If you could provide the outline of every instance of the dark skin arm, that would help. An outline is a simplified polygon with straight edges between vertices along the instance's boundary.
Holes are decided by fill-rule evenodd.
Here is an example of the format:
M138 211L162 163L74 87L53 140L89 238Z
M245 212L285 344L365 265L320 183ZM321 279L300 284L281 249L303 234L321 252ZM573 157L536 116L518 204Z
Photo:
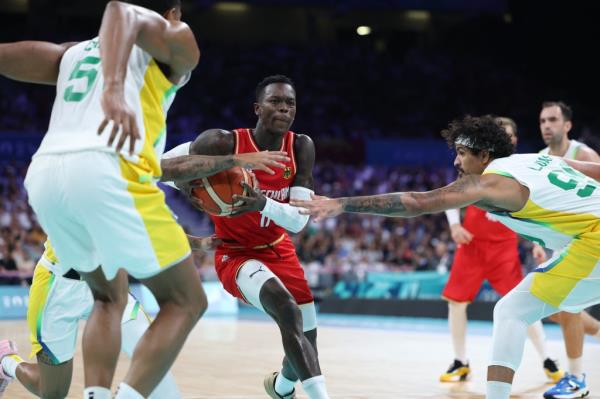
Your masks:
M157 13L147 9L116 1L110 1L105 9L99 34L100 50L102 61L102 71L104 79L104 87L101 103L105 117L98 129L98 135L102 133L112 120L113 128L109 136L108 143L110 147L121 131L116 147L117 152L121 150L129 138L129 154L133 153L136 140L141 138L136 120L136 115L126 102L124 92L128 61L134 44L139 46L159 62L169 67L171 73L168 77L172 83L177 83L198 64L200 54L192 30L182 21L169 21Z
M233 132L217 129L212 129L204 132L190 145L190 155L161 159L161 166L163 173L160 181L175 181L180 185L188 181L210 176L235 166L266 171L268 173L274 173L273 168L281 168L285 166L280 162L289 160L285 153L279 151L252 153L233 155L226 150L230 147L228 140L233 140ZM229 155L209 154L197 154L203 152L226 153Z
M74 42L59 44L37 41L23 41L12 43L0 44L0 74L14 80L32 83L52 85L56 85L58 77L60 63L66 50L75 44Z
M352 197L311 201L292 201L292 205L307 208L302 213L310 214L320 219L327 217L336 216L344 212L369 214L396 217L413 217L425 214L436 213L449 209L460 208L472 204L486 210L495 211L500 210L512 212L522 209L525 205L529 196L529 190L513 179L495 174L482 175L475 175L464 176L447 186L427 192L402 192L370 196Z
M314 181L312 172L314 167L315 159L315 149L314 144L310 137L306 135L297 135L294 145L294 149L296 162L297 172L291 187L298 186L307 188L313 191L314 187ZM239 195L233 195L233 201L243 201L245 205L239 206L231 216L237 216L249 212L260 211L264 209L266 202L266 198L261 192L259 187L253 188L243 183L243 185L246 190L247 195L243 196Z

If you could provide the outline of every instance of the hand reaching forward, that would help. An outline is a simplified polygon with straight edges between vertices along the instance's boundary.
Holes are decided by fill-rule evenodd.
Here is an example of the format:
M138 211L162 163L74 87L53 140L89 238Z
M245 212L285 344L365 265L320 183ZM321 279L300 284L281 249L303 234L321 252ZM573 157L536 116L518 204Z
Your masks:
M339 214L343 213L343 202L339 199L330 199L325 196L311 195L312 201L304 200L291 200L290 205L301 208L299 213L306 215L311 215L315 217L315 222L325 218L338 216Z

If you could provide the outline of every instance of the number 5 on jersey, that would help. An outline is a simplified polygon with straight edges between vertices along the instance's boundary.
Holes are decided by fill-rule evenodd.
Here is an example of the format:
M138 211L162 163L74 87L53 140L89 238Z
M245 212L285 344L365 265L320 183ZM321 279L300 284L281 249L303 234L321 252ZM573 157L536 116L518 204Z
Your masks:
M100 57L88 56L78 62L69 77L68 81L76 80L85 78L87 81L85 89L82 91L75 91L75 84L68 86L65 90L63 99L67 102L79 102L89 93L98 75L98 65L100 62Z

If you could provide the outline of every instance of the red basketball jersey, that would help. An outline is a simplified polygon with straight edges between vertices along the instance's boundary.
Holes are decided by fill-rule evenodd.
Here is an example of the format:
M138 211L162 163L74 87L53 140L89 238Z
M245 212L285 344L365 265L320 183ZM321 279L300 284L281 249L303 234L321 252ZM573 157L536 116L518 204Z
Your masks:
M231 218L211 216L215 226L215 233L221 239L234 241L248 248L271 243L277 240L284 234L287 239L287 231L262 215L258 212L251 212L240 216ZM295 132L289 131L285 134L282 144L281 151L286 151L290 161L284 162L285 168L272 168L275 172L274 176L259 170L254 171L262 193L267 197L282 203L288 203L290 188L296 174L296 167L294 153ZM251 129L235 129L235 154L254 152L260 151L252 135Z
M472 205L467 207L464 220L462 224L464 228L473 234L475 240L492 241L517 240L517 235L501 223L495 220L493 216L485 211Z

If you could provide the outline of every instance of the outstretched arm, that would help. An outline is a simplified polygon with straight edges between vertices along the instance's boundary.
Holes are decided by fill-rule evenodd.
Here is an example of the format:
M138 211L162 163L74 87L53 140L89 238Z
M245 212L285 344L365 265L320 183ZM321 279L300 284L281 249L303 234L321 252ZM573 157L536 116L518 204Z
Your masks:
M319 218L336 216L344 212L369 214L396 217L412 217L424 214L435 213L454 208L459 208L475 203L486 204L492 207L514 211L519 209L526 203L528 191L524 191L518 183L511 179L495 175L467 175L442 188L426 192L404 192L367 196L307 201L291 201L292 205L307 209L301 213L310 214Z
M0 74L14 80L33 83L52 85L56 85L58 77L60 63L65 51L76 43L55 44L55 43L36 41L23 41L12 43L0 44Z

